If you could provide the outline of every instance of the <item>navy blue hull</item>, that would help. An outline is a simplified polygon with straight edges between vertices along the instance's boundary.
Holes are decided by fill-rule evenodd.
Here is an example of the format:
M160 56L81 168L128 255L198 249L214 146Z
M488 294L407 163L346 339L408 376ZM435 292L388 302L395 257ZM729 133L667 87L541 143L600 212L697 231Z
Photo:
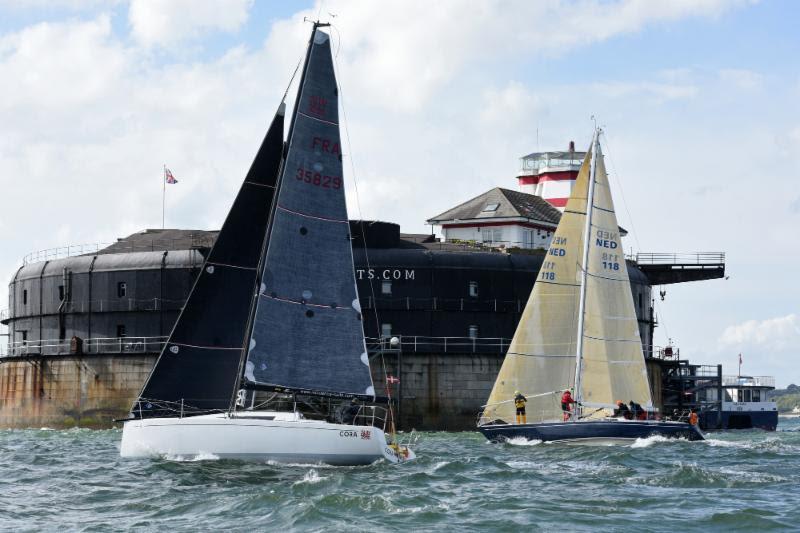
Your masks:
M721 427L717 428L717 412L711 411L701 414L700 425L705 430L714 430L718 429L722 430L733 429L760 429L768 431L775 431L778 423L778 411L722 411Z
M689 440L704 440L698 428L685 423L676 422L604 420L600 421L561 422L510 425L503 424L482 426L478 429L489 441L500 442L520 437L530 440L575 442L610 441L627 441L659 435L668 438L683 438Z

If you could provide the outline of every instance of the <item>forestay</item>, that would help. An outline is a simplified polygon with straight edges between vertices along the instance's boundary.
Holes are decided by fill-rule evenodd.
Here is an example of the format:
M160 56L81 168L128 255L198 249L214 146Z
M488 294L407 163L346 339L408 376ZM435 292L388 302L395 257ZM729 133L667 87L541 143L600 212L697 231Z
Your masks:
M631 400L652 409L652 401L640 336L620 234L602 153L598 150L595 178L594 205L592 219L587 276L582 383L582 400L588 404L611 405L617 400L627 402Z
M328 35L317 29L313 36L299 90L286 160L273 217L247 360L244 369L245 385L337 394L374 396L356 287L342 172L337 89Z

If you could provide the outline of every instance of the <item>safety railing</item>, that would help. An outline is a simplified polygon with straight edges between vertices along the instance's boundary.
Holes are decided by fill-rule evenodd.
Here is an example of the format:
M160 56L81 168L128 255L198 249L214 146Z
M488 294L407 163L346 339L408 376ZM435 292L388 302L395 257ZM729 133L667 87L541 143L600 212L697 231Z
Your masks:
M432 352L439 353L498 353L503 354L507 351L511 338L467 337L441 337L419 336L385 336L378 338L367 338L367 346L374 351L402 350L405 354L419 352L428 353ZM397 344L392 344L391 338L397 338Z
M111 243L97 243L70 245L40 250L29 253L23 259L23 265L45 261L49 261L83 255L95 254L107 248L112 247L111 253L123 253L153 251L157 251L169 249L180 249L207 248L213 245L216 236L203 233L196 234L192 233L184 237L175 239L139 239L129 242L124 240Z
M724 375L722 378L722 386L727 387L775 387L775 378L772 376L744 376Z
M172 310L180 310L185 303L187 299L175 299L153 298L140 299L128 298L111 298L105 299L66 301L62 304L56 301L48 302L41 311L38 305L18 306L13 315L9 312L4 317L0 317L0 321L5 320L60 313L81 313L126 312Z
M640 252L626 256L640 265L716 265L725 263L725 252L702 252L680 253L646 253Z
M0 351L1 355L7 357L15 357L35 355L52 356L83 354L115 354L156 353L160 352L168 337L121 337L111 338L28 340L11 342L5 345L5 352Z

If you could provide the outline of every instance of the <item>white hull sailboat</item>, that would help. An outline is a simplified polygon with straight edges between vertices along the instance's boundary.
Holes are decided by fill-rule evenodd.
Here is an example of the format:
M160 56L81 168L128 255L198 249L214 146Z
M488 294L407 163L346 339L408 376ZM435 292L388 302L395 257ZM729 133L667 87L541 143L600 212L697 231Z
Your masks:
M338 92L328 36L315 22L304 63L287 140L283 142L284 106L280 107L174 327L123 428L120 452L123 457L159 456L192 458L211 457L359 466L381 459L396 463L414 459L414 452L396 441L392 409L379 406L390 399L375 396L355 281L349 221L345 201L338 119Z
M120 453L122 457L164 457L188 460L197 459L236 459L306 464L323 463L333 465L366 465L381 459L396 463L412 460L416 457L411 449L394 445L388 441L383 430L372 425L339 424L304 418L301 414L276 411L242 411L232 417L224 413L177 418L154 418L126 422Z
M700 440L704 438L697 427L683 422L655 419L650 388L619 230L599 142L599 130L595 130L591 149L587 153L488 401L479 419L478 427L487 439L497 442L520 438L550 442L585 443L616 443L654 436ZM642 408L642 419L627 419L614 411L617 404L630 402ZM525 409L518 412L514 399L519 391L525 398ZM562 392L574 389L575 397L566 396L562 406Z

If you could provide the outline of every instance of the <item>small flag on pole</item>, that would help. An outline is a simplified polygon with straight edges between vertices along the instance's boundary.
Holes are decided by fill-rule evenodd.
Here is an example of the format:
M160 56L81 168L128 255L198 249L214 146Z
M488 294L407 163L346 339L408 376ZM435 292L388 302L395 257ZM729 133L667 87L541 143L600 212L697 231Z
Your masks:
M169 169L165 169L165 179L167 184L176 184L179 182L178 181L173 175Z

